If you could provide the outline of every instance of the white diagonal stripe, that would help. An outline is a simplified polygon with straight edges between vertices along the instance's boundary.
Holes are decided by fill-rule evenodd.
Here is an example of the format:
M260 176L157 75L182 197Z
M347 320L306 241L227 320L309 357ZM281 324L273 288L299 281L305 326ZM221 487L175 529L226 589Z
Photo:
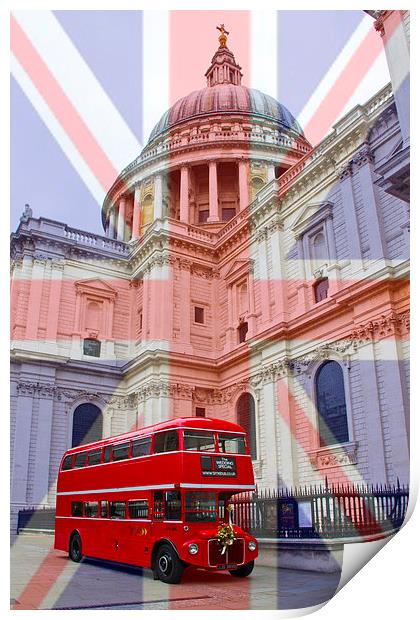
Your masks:
M121 170L141 152L141 145L67 34L51 11L15 11L13 15L74 107L116 170Z
M99 206L102 204L105 193L98 180L78 151L74 144L60 124L31 80L16 58L12 54L11 59L11 73L54 138L74 168L89 190Z
M277 73L278 69L277 58L277 11L273 10L254 10L250 12L251 14L251 38L250 45L251 67L250 86L259 90L277 99L278 95L277 90Z

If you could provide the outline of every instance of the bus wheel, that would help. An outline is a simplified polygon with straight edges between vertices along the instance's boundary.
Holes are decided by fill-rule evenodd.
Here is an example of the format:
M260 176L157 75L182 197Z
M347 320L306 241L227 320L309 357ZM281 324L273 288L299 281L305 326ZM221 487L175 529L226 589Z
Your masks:
M159 549L156 555L154 570L160 580L165 583L174 584L180 583L185 568L185 564L181 561L173 548L167 544L163 544Z
M244 565L237 569L232 570L228 571L230 572L232 576L239 577L241 578L249 576L253 570L254 566L254 561L250 561L250 562Z
M82 544L81 539L78 533L74 533L70 539L69 552L69 556L71 560L77 563L81 561L82 557Z

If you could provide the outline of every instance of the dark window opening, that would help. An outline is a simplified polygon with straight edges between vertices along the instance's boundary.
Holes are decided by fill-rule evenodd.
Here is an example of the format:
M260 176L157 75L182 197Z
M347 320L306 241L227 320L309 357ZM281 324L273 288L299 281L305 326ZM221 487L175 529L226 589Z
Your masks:
M128 459L129 451L129 442L123 444L119 444L113 447L113 451L112 452L113 454L112 459L113 461L117 461L121 460Z
M98 406L92 403L83 403L76 408L73 415L72 442L72 447L78 446L100 440L102 437L102 413Z
M197 323L204 324L204 308L197 306L195 306L194 309L194 321Z
M148 500L133 500L128 502L128 509L129 517L133 519L148 518Z
M232 219L236 214L236 209L234 208L222 208L222 221L225 222L226 222Z
M315 303L317 303L327 298L328 296L329 283L328 278L324 278L319 280L314 284L314 289Z
M98 502L86 502L85 501L84 506L85 517L98 517Z
M119 519L125 519L126 517L126 507L125 502L109 502L109 514L110 518Z
M195 413L196 417L205 417L206 415L206 409L202 407L196 407L195 409Z
M206 223L208 219L209 215L209 210L200 210L198 214L198 219L199 223Z
M248 331L248 324L247 322L243 322L239 325L238 330L238 337L239 343L241 343L245 342L247 333Z
M76 454L74 466L76 468L84 467L86 464L86 459L87 453L85 452L80 453Z
M88 453L88 465L95 465L99 464L101 460L102 450L103 449L98 449Z
M166 520L181 520L181 495L180 491L166 491Z
M287 167L277 166L275 168L275 178L277 179L283 175L287 170L288 169Z
M132 442L132 457L136 457L143 456L150 454L151 438L152 437L148 437L148 438L136 440Z
M328 361L323 364L316 375L316 401L318 413L320 445L325 446L341 443L345 443L349 441L347 414L343 373L341 365L334 361Z
M102 500L101 503L101 517L103 518L107 518L108 516L108 502L104 500Z
M87 338L88 339L84 339L83 346L83 354L88 356L99 357L100 357L101 349L101 343L99 340Z
M74 517L79 517L83 516L83 506L82 502L72 502L71 507L71 515Z
M64 459L62 465L62 470L67 470L72 469L73 455L67 455Z
M159 453L173 451L178 450L178 431L169 431L167 432L157 433L154 438L154 452Z

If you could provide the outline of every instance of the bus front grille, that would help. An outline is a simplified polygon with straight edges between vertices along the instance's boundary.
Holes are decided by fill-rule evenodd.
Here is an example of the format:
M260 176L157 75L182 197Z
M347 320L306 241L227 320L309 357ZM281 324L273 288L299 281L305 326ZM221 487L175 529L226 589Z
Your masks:
M216 539L211 539L208 544L209 556L209 566L214 566L229 565L233 564L238 565L244 563L244 539L236 539L233 544L228 546L222 555L222 547Z

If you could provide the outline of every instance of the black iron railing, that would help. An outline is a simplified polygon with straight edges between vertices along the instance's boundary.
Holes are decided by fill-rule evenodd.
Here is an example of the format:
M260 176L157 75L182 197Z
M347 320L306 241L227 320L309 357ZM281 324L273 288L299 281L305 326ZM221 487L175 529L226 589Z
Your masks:
M337 539L351 537L360 537L387 534L400 528L404 521L408 504L409 492L408 487L397 485L393 486L343 485L328 485L327 480L325 487L311 486L292 489L264 490L235 496L232 502L234 506L234 522L257 537L302 539L309 538Z

